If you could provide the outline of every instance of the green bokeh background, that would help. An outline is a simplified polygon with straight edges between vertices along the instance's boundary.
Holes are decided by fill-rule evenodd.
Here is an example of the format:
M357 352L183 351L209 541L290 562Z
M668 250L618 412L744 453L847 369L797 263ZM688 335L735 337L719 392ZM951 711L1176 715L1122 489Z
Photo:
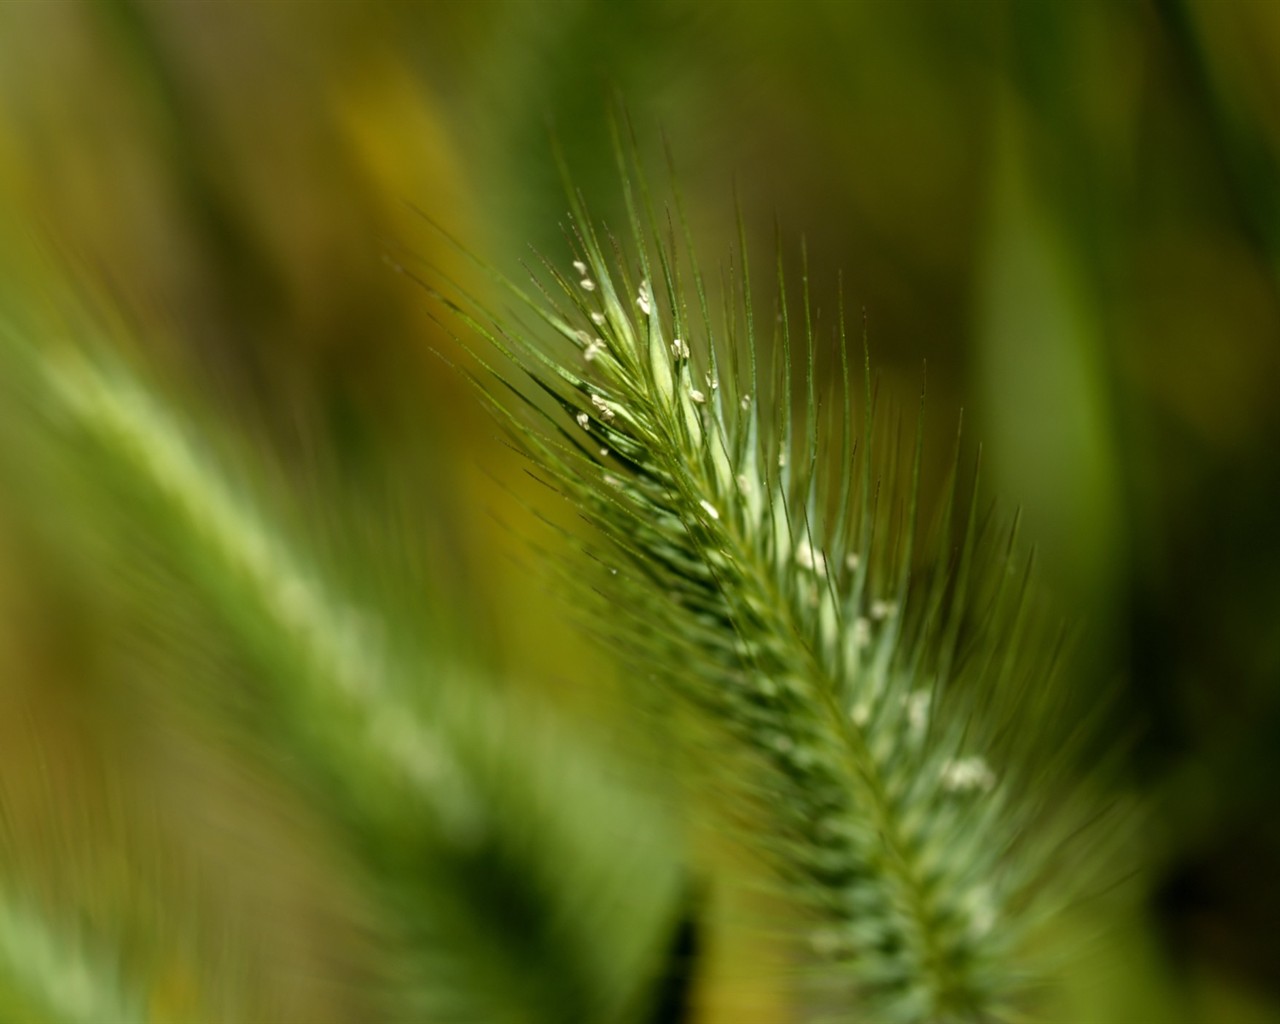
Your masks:
M1261 2L801 2L156 3L105 1L0 5L0 225L12 241L35 238L56 258L39 273L95 276L156 331L155 360L184 367L194 395L208 387L287 460L299 420L319 422L351 487L390 471L413 478L439 603L521 677L576 708L611 701L602 658L571 629L524 537L536 529L519 502L532 488L467 389L437 354L456 355L456 344L431 321L425 294L386 263L421 258L466 282L475 276L415 211L416 207L509 271L538 251L563 264L566 203L549 140L558 139L576 182L604 219L620 220L609 111L624 103L651 174L663 177L665 139L708 266L729 251L736 193L758 254L807 241L816 306L833 311L839 270L851 309L862 309L876 367L889 394L910 402L928 366L930 478L939 476L957 413L984 446L987 492L1021 508L1049 585L1080 630L1079 707L1105 706L1105 733L1130 743L1128 777L1151 802L1151 891L1126 942L1127 958L1084 977L1079 1012L1107 1020L1244 1021L1280 1019L1280 795L1280 77L1280 4ZM12 544L0 543L0 594L41 623L52 615ZM759 994L742 980L706 1004L728 1021ZM36 719L45 730L79 729L48 695ZM0 772L20 776L24 748L16 740L0 748Z

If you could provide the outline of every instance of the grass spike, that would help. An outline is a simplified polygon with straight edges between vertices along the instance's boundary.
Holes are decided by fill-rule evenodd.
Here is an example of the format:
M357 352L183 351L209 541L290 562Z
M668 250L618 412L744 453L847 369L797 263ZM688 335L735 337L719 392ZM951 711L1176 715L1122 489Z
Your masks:
M0 318L4 473L19 464L7 447L28 440L61 462L110 523L126 518L182 581L181 604L191 600L253 681L255 718L295 782L324 796L316 810L338 826L390 938L377 998L389 1019L540 1021L643 1021L656 948L669 926L679 878L663 836L665 816L641 799L625 817L615 810L636 794L588 768L571 750L578 742L553 715L524 702L497 700L468 669L421 660L422 648L398 640L402 621L388 616L370 630L356 628L366 608L341 588L301 538L279 526L252 488L237 488L215 445L159 395L159 386L124 360L108 354L116 345L88 328L68 333L59 316L35 326ZM48 970L36 925L5 904L1 908L0 967L21 988L74 981L75 948L59 940L60 964ZM142 1020L94 974L92 998L49 1008L55 1021ZM499 416L517 401L524 415L547 412L487 365L468 375ZM563 477L590 465L570 434L562 444L549 437L537 451L538 461ZM174 630L160 602L143 625L159 636ZM496 346L507 341L481 317L466 323ZM200 665L185 665L174 678L199 688ZM519 907L519 917L492 899L495 886ZM543 367L540 384L559 394L559 377ZM614 834L625 826L644 829L621 845ZM424 679L434 683L429 692L410 690Z
M650 285L656 268L667 287L620 311L611 333L634 341L637 362L609 377L588 370L571 415L592 417L588 399L625 393L629 411L608 426L631 455L631 471L610 481L548 451L546 417L500 413L512 436L557 482L613 552L596 563L626 562L632 570L578 583L618 610L609 633L662 684L666 699L700 710L757 766L743 793L767 794L774 825L742 837L767 857L812 923L802 941L806 983L797 1001L808 1018L899 1022L1015 1020L1036 998L1034 925L1070 885L1034 853L1057 827L1045 808L1019 803L1021 770L1048 779L1053 771L987 760L996 755L1001 724L1036 708L1020 707L1015 692L1037 673L1026 579L1009 585L1010 550L992 557L971 496L968 516L947 507L934 550L924 550L919 532L924 394L909 452L900 415L876 408L864 312L862 430L858 438L843 300L837 313L842 379L841 422L823 427L816 381L817 340L806 247L801 249L803 313L793 325L781 244L777 244L776 317L768 378L762 374L744 214L735 197L737 242L725 276L723 334L717 337L683 209L675 202L691 270L679 273L674 228L662 234L647 184L615 124L614 140L631 237L628 250ZM541 339L499 326L499 347L537 382L547 372ZM720 378L718 400L695 407L681 381L724 364L734 368ZM581 197L574 198L575 235L594 238ZM582 256L601 283L610 277L597 246ZM686 282L701 311L700 328L687 316ZM821 439L839 435L837 459L822 458ZM714 457L722 435L733 475ZM690 351L668 351L668 328ZM803 389L792 388L796 367L806 373ZM956 502L955 464L947 500ZM487 317L465 313L464 325Z

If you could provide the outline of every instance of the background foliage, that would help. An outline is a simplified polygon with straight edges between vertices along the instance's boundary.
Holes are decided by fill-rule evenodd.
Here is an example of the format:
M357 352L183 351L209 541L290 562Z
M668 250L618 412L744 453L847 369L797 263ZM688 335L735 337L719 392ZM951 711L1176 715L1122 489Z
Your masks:
M481 646L485 673L552 698L588 733L613 730L623 713L602 659L546 595L553 581L522 539L538 533L523 506L535 487L434 348L452 354L419 292L385 267L384 254L423 253L465 280L469 273L405 205L414 204L512 271L532 246L564 263L564 196L550 155L548 120L594 210L620 221L607 111L614 89L626 100L654 167L666 132L703 255L728 251L735 181L756 250L770 252L775 216L785 237L806 236L816 305L831 310L841 268L851 309L862 308L886 392L910 399L927 359L931 411L923 480L941 482L955 413L962 405L987 454L988 490L1022 506L1050 586L1083 627L1073 684L1081 710L1106 702L1106 734L1131 740L1128 776L1152 800L1150 897L1120 929L1122 957L1080 969L1077 1012L1092 1019L1261 1020L1274 1017L1279 823L1273 781L1280 768L1280 542L1275 531L1280 419L1280 8L1264 3L525 3L176 5L116 0L93 4L9 4L0 9L0 226L11 254L42 238L43 260L9 260L6 312L31 316L60 277L96 277L137 318L126 331L186 404L270 450L284 492L364 493L391 477L416 541L441 663ZM210 734L176 753L155 738L183 733L183 714L100 652L115 628L111 576L95 590L26 532L10 500L0 541L5 661L1 756L7 866L45 864L43 886L75 889L134 917L140 945L160 944L148 909L179 883L162 868L192 844L234 882L243 913L266 890L279 902L264 943L276 968L221 994L226 1006L287 1006L301 1019L339 1019L367 959L356 896L334 902L350 873L305 802L282 781L265 786L241 738ZM701 1002L706 1019L771 1019L770 950L729 937L715 950ZM226 906L220 946L205 932L176 942L148 997L176 1017L237 959L237 909ZM210 807L197 843L165 831L195 823L138 810L166 803ZM142 892L130 843L154 859Z

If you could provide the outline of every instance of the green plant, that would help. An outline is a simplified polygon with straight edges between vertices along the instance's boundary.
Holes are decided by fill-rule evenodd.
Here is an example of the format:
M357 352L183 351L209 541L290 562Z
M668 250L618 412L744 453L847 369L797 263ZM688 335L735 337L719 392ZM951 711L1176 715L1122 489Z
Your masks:
M1016 557L1016 525L1002 532L976 510L976 479L963 509L955 470L936 530L919 526L920 432L909 462L898 450L899 423L876 411L868 369L857 399L843 308L832 333L840 369L834 388L821 387L816 367L820 345L803 261L801 295L791 294L779 254L773 319L759 316L743 228L721 295L710 294L678 198L661 220L642 175L634 184L620 155L629 231L626 243L599 230L572 189L571 270L546 260L530 291L489 271L516 303L516 312L496 315L458 289L432 291L474 339L471 381L523 451L593 528L587 537L567 536L574 599L624 662L635 700L655 706L667 723L692 708L730 739L701 758L724 766L715 782L743 800L735 819L744 844L763 855L808 917L798 958L805 1018L910 1021L1018 1019L1032 1009L1053 972L1042 957L1055 915L1090 885L1099 830L1082 828L1091 804L1069 782L1068 732L1053 732L1055 638L1029 591L1030 561Z
M682 744L671 763L701 813L727 794L720 821L761 861L799 924L788 945L799 1019L896 1021L1015 1020L1035 1013L1055 975L1055 918L1094 883L1100 828L1065 747L1075 736L1055 723L1054 640L1009 530L977 511L976 481L964 482L958 452L936 524L920 525L921 440L900 451L901 422L876 404L868 370L857 384L842 309L833 328L836 386L820 381L821 337L804 273L797 298L777 261L775 319L758 316L742 227L733 271L716 299L701 275L679 202L663 228L647 186L623 171L631 249L598 231L575 197L571 274L548 262L533 291L502 281L519 310L496 317L454 285L432 292L472 338L468 378L549 482L587 522L553 559L579 611L620 657L632 705L650 710ZM402 572L414 542L366 510L321 468L301 499L271 482L291 476L216 411L176 410L175 387L124 354L135 347L129 326L60 294L43 313L32 297L10 298L0 332L0 467L15 499L7 511L103 620L101 675L192 743L214 746L292 791L330 841L358 920L375 941L356 1015L435 1021L664 1023L690 1012L675 952L698 926L685 875L717 870L688 852L655 794L540 701L494 684L492 669L430 625L438 613ZM290 1014L262 996L264 947L233 968L211 953L236 921L208 906L235 887L193 837L165 846L181 871L147 853L117 895L104 899L48 850L57 898L10 898L33 886L0 788L0 852L6 877L0 934L0 1001L16 1015L59 1022L108 1017L237 1019ZM185 836L190 811L160 802L110 825L107 841L146 850L137 818ZM177 955L201 981L176 1012L158 995ZM155 798L123 779L113 802ZM71 791L58 798L69 814L92 815Z

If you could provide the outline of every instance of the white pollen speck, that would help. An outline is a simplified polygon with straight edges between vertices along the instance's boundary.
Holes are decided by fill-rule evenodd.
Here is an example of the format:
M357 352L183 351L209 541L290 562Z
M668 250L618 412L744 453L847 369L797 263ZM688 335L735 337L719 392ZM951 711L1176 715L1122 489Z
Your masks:
M584 277L580 280L579 284L582 289L588 292L592 292L595 290L596 286L595 282L589 278Z
M855 553L849 553L845 559L845 566L851 571L855 571L858 569L861 560L859 554Z
M600 395L591 395L591 402L598 412L601 418L605 420L612 420L616 413Z
M596 338L588 342L583 352L584 361L590 362L594 361L596 357L605 351L606 347L602 339Z
M590 419L589 415L585 412L579 412L576 417L576 421L581 428L586 429L589 427Z
M988 886L980 886L970 901L971 914L970 921L970 933L976 937L980 937L990 932L995 923L996 913Z
M671 344L671 347L674 358L678 360L687 360L690 355L690 351L686 342L679 338L674 338Z
M608 448L602 447L599 450L600 457L608 457L610 453Z
M716 507L706 500L701 500L699 503L705 512L714 520L719 520L720 514Z
M610 487L619 488L622 486L622 482L618 477L611 474L605 474L603 477L603 482Z
M706 396L702 391L695 389L690 389L689 395L692 401L697 404L704 404L706 401Z
M910 728L917 733L924 731L928 724L931 700L931 693L926 690L916 690L905 698L906 715Z
M606 321L605 315L601 312L595 311L590 314L590 318L593 323L598 326L604 325Z
M708 374L707 379L707 384L710 391L715 392L720 388L718 377Z
M740 401L740 406L743 411L748 410L751 404L752 399L750 394L744 394Z
M802 568L812 571L818 576L825 576L827 571L826 559L823 553L812 546L808 540L802 540L795 549L795 560Z
M576 272L581 276L586 276L587 266L582 260L574 260L572 265Z
M638 289L637 304L641 310L646 316L650 315L652 306L648 282L646 280L642 280Z
M898 611L896 602L881 600L878 599L872 602L870 610L871 617L878 620L883 620L894 616Z
M941 780L944 788L951 792L988 791L994 787L996 780L995 775L983 758L975 756L948 760L942 767Z

